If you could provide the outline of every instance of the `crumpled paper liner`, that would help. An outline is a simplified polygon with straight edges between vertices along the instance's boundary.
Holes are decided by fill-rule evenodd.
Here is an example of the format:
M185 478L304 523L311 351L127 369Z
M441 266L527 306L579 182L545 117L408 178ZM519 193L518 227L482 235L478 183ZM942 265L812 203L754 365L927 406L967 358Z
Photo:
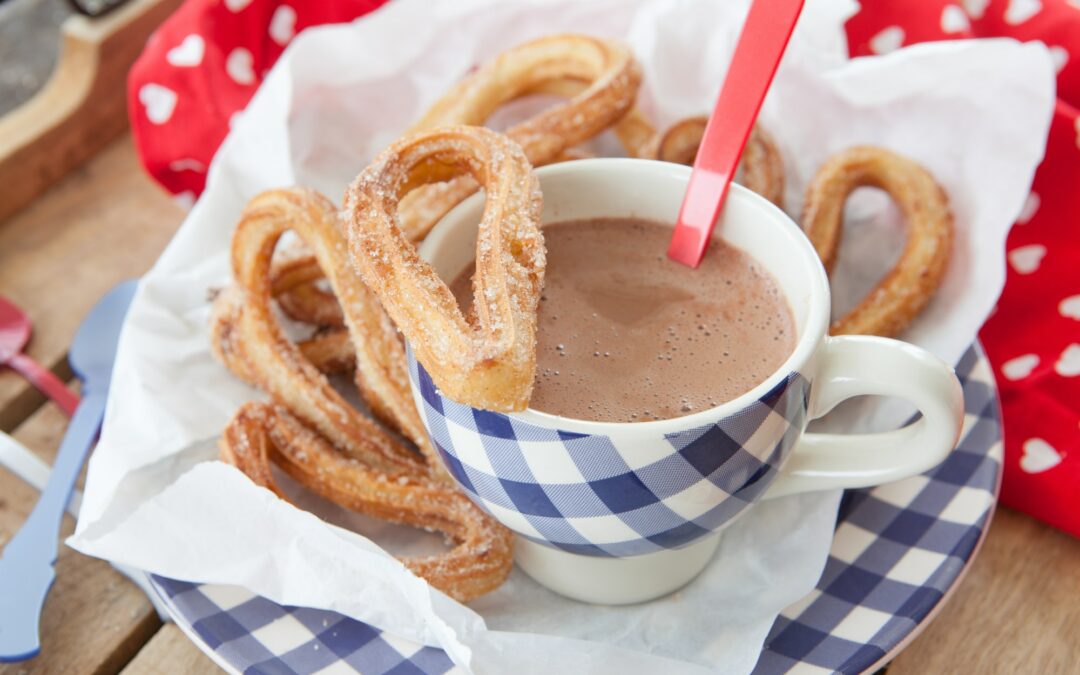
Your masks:
M102 441L91 461L82 513L71 545L86 553L179 579L244 586L279 603L332 609L409 639L443 647L460 666L479 672L749 673L778 611L809 593L821 573L832 536L839 491L763 502L725 532L715 561L696 581L668 598L632 607L600 608L561 599L516 571L505 586L466 608L409 574L386 550L431 550L427 535L371 521L308 497L303 504L324 519L279 500L216 459L216 436L239 404L260 396L228 374L208 353L208 290L229 283L228 249L233 225L246 201L263 189L303 183L336 198L356 173L469 67L529 38L566 30L620 37L631 43L647 74L642 103L660 125L710 109L749 2L729 0L536 0L530 2L399 0L353 24L312 29L296 39L237 122L211 167L208 189L140 288L123 334ZM809 3L762 112L761 123L776 136L787 163L788 211L797 215L805 182L831 153L861 142L887 146L923 163L948 191L957 219L956 247L947 277L935 300L903 337L953 362L964 352L993 305L1004 279L1003 243L1039 161L1053 104L1053 67L1044 47L1003 40L925 44L879 58L847 61L842 25L854 4L837 0ZM836 277L836 305L844 305L882 274L903 233L894 211L879 194L857 194L848 206L849 224ZM846 430L897 425L906 411L878 403L849 406L829 427Z

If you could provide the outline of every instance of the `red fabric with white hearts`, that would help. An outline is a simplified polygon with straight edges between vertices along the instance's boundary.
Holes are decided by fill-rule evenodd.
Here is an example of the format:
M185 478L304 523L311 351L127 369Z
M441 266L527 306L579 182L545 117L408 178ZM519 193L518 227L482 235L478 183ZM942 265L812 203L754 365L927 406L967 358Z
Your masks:
M1008 276L1004 293L981 335L1000 387L1005 423L1004 502L1080 537L1080 231L1076 220L1080 205L1080 108L1080 0L964 0L963 5L943 0L862 0L863 9L846 25L853 56L880 54L917 42L976 37L1007 36L1023 40L1043 40L1050 48L1058 68L1059 102L1048 140L1047 154L1035 177L1031 198L1007 242ZM153 36L129 77L130 118L142 160L149 173L182 201L190 201L204 188L206 167L227 131L230 117L245 106L264 75L298 31L313 25L351 20L378 7L386 0L321 0L317 3L280 0L188 0Z
M129 75L129 118L142 161L147 171L186 206L204 189L207 166L227 133L231 116L245 107L265 75L295 35L307 27L352 20L381 6L387 0L320 0L316 1L254 0L188 0L152 35Z
M846 25L852 55L879 54L914 42L973 37L1009 36L1021 40L1040 40L1047 44L1058 68L1058 103L1049 135L1045 157L1036 174L1029 199L1007 242L1007 281L996 310L980 333L1000 388L1005 427L1005 463L1002 503L1029 513L1076 536L1080 536L1080 226L1080 115L1080 0L967 0L961 5L944 0L863 0L863 10Z

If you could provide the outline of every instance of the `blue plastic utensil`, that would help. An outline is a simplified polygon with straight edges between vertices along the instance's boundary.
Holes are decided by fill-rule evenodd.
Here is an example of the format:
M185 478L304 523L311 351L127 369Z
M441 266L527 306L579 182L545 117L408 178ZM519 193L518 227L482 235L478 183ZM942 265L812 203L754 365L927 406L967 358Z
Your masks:
M29 449L7 434L0 431L0 466L9 471L40 492L44 490L51 474L52 468ZM154 606L162 622L167 623L171 618L158 593L151 587L148 575L140 570L113 562L112 566L143 591ZM67 504L67 511L73 518L78 516L82 495L76 488Z
M121 326L137 286L137 281L128 281L117 286L95 305L77 331L69 352L70 365L83 384L83 396L62 442L48 483L30 516L0 555L0 662L21 661L35 656L40 650L39 624L42 606L54 580L60 528L64 511L90 448L100 429Z
M0 431L0 466L6 469L39 491L43 491L48 482L52 468L37 455L14 438ZM67 512L76 518L81 502L81 493L75 489L67 505Z

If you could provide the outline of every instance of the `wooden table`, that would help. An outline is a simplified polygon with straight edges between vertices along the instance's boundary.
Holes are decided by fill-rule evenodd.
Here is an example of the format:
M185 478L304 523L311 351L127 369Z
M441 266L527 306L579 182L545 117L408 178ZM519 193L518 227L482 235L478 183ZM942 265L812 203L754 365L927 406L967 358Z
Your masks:
M130 137L124 136L24 209L0 224L0 291L27 309L37 324L29 353L68 378L64 351L83 315L106 290L123 279L139 275L151 265L181 221L184 213L140 172ZM936 673L1080 673L1080 542L1015 512L1000 508L979 555L968 574L935 621L888 668L889 675ZM42 655L28 662L0 666L0 673L216 673L216 668L174 625L162 625L142 592L106 564L64 548L58 564L58 580L45 607ZM59 411L10 372L0 372L0 426L50 462L67 422ZM0 546L9 539L33 506L37 493L0 468Z

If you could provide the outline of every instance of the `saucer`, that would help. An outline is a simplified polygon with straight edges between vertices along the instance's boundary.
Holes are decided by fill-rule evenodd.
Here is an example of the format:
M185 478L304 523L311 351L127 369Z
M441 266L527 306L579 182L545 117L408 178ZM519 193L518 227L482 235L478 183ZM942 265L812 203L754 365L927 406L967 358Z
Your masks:
M1002 448L998 397L990 367L977 343L966 352L956 369L964 390L965 418L960 444L941 465L924 474L875 488L847 491L842 500L828 562L815 590L780 614L770 631L754 673L815 672L859 673L885 664L929 623L970 565L987 530L1000 486ZM447 673L455 667L443 650L410 642L330 611L280 606L239 587L190 583L150 577L177 625L210 657L228 672L309 673Z

